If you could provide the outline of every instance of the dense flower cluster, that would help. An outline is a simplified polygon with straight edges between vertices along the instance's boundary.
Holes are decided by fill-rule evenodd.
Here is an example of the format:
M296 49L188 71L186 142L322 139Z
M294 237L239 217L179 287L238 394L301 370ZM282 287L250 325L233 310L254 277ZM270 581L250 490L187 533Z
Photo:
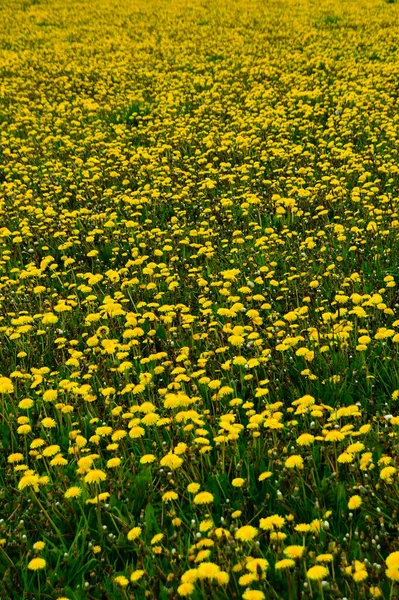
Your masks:
M398 5L384 0L278 0L271 2L236 0L101 0L85 3L74 0L5 0L1 11L0 174L0 577L6 598L103 599L199 599L399 598L399 547L397 513L399 494L399 297L399 226Z

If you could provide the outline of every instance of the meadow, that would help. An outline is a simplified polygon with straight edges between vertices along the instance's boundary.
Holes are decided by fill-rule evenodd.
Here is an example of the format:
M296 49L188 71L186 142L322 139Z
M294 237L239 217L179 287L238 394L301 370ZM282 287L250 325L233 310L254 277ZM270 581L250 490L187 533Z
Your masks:
M399 4L379 0L4 0L0 10L0 597L9 600L226 600L399 599L399 294Z

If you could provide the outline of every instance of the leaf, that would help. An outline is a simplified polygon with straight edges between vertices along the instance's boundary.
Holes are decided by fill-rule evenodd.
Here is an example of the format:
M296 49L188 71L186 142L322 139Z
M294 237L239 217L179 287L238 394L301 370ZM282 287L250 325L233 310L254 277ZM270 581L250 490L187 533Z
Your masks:
M164 340L166 340L166 334L165 329L161 326L159 326L156 331L156 336L161 339Z
M148 503L145 509L145 520L146 528L149 534L151 534L156 531L158 530L158 524L155 517L155 514L153 506L151 503Z

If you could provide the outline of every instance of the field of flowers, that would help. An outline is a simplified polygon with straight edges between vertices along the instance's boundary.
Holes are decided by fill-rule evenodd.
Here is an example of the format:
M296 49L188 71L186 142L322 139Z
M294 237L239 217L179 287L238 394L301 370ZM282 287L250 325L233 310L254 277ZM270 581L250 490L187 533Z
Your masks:
M380 0L4 0L0 14L0 598L41 600L316 599L399 598L399 121L399 4Z

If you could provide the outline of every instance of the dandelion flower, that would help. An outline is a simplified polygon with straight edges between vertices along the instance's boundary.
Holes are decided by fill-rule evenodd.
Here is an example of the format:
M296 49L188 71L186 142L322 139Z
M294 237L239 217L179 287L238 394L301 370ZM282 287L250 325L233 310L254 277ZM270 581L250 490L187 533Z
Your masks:
M399 570L398 568L390 567L386 570L386 576L393 581L399 581Z
M316 565L307 570L307 576L310 580L319 581L320 581L330 574L327 568L321 565Z
M162 467L166 467L172 470L174 470L180 467L183 463L183 459L173 453L169 453L166 455L161 459L160 464Z
M129 583L129 581L127 577L120 575L122 576L117 576L114 578L114 582L118 585L123 588L126 587Z
M60 450L60 446L55 444L47 447L43 450L42 455L46 457L50 457L56 455Z
M244 485L245 481L245 479L243 478L234 478L232 481L232 486L235 487L242 487Z
M298 559L302 557L306 549L304 546L295 545L291 545L286 547L283 552L284 552L285 556L292 559Z
M46 564L46 562L43 558L37 557L31 560L28 564L28 569L33 570L39 570L45 568Z
M91 469L86 475L84 479L85 483L99 483L102 481L106 480L107 477L105 472L99 469Z
M166 491L162 496L162 501L166 503L173 500L177 500L178 498L178 494L174 491Z
M394 568L399 569L399 551L396 551L389 554L385 561L387 566L390 568Z
M52 402L56 400L58 396L58 394L57 390L49 389L44 392L42 397L44 401L48 402Z
M189 483L187 487L187 491L190 493L197 493L200 487L200 484L196 483Z
M194 586L192 583L186 582L188 583L183 583L178 587L177 591L179 595L183 597L187 597L191 595L194 591Z
M40 541L33 543L33 548L38 551L39 551L43 550L45 546L45 542L41 541Z
M42 426L46 428L52 428L56 427L56 421L53 419L49 417L45 417L41 422Z
M217 576L220 571L220 567L214 563L210 562L204 562L199 565L199 566L197 571L199 580L200 579L207 579L212 580L217 577Z
M313 435L306 433L301 435L297 438L296 443L301 446L308 446L314 443L315 438Z
M8 463L13 463L20 462L24 460L24 457L22 453L13 453L8 456Z
M281 569L291 568L295 566L295 561L291 559L287 558L286 559L282 559L276 562L275 567L276 570L283 570Z
M7 377L0 377L0 394L6 394L6 393L10 394L14 392L14 387L12 381Z
M83 489L77 486L73 486L69 488L68 488L64 494L64 497L67 499L74 498L78 498L81 494Z
M27 410L31 408L34 404L33 400L28 398L24 398L26 399L21 400L18 405L19 408Z
M138 526L133 528L128 532L127 537L127 538L129 541L133 541L136 539L140 536L142 532L142 528Z
M130 577L130 581L134 583L138 581L142 578L145 573L145 571L143 570L138 569L138 570L133 571Z
M326 554L321 554L316 557L316 561L320 563L326 562L327 563L332 562L333 560L333 555L329 553L324 553Z
M353 509L359 509L362 503L362 499L359 495L355 495L351 497L348 502L348 508L352 510Z
M205 491L198 493L194 498L194 500L193 500L195 504L203 504L212 503L214 499L214 497L211 493Z
M292 455L286 459L285 463L285 467L291 469L295 469L295 468L299 469L303 469L304 463L303 464L303 459L301 456L297 455Z
M18 484L18 490L22 490L27 487L33 487L34 491L37 492L39 491L39 476L36 474L25 474L21 479Z
M339 431L329 431L325 437L325 441L330 442L338 442L343 440L344 438L345 440L345 435Z
M266 471L262 473L258 478L259 481L262 481L271 477L272 473L271 471Z
M145 454L147 455L143 455L140 459L140 464L149 464L155 461L156 459L156 457L152 454Z
M256 590L246 590L242 596L243 600L263 600L265 599L265 595L262 591Z
M390 485L393 481L393 477L396 473L397 469L395 467L391 466L386 466L388 467L383 468L380 473L380 479L381 479Z
M268 561L266 559L260 558L250 559L246 564L246 568L251 572L256 573L260 570L264 572L268 569L269 565Z
M256 536L258 532L258 531L255 527L248 525L246 525L241 527L236 531L235 536L236 539L245 542L253 540Z

